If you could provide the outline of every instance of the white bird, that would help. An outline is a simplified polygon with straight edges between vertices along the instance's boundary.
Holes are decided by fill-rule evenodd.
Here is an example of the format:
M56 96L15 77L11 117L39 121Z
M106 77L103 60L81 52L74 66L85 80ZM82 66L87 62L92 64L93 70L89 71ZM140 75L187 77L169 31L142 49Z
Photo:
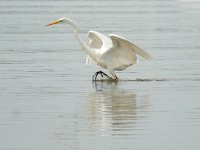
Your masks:
M103 78L103 74L104 75L108 77L108 79L114 80L118 80L118 78L115 72L115 71L119 71L123 70L132 65L137 63L137 54L146 59L151 59L152 57L146 52L134 44L130 41L118 35L113 34L109 34L109 37L106 36L96 31L92 30L88 32L88 41L86 44L80 39L79 34L79 29L74 21L69 18L64 17L52 22L47 25L48 26L60 23L65 23L70 25L73 27L75 36L77 40L80 45L86 52L88 56L87 55L86 62L87 64L93 62L94 62L100 66L105 69L107 69L111 76L109 76L103 72L101 71L96 72L93 76L93 80L97 80L96 79L99 73Z

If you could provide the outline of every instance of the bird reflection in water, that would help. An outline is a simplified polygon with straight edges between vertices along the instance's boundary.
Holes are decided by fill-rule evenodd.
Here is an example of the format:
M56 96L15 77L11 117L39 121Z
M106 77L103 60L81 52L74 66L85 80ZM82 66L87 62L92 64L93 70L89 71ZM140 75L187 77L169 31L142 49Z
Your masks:
M143 97L139 98L135 93L131 91L127 91L123 89L119 88L116 82L94 82L95 92L88 94L87 99L87 103L88 119L92 129L93 127L95 133L98 129L102 131L106 131L107 132L102 132L102 134L107 135L107 134L116 135L123 134L127 134L129 131L134 130L136 123L139 118L140 115L136 114L141 111L139 110L141 109L145 109L148 104L145 100L146 98Z
M54 132L53 136L56 141L60 141L66 149L82 149L83 146L85 150L86 149L95 149L100 145L104 144L108 146L110 145L110 149L114 149L115 145L121 146L119 144L123 139L126 144L132 144L132 140L124 140L128 138L130 139L135 138L135 134L139 135L142 134L141 126L137 124L141 122L146 115L149 104L146 96L141 96L131 91L120 88L122 86L120 82L100 82L102 81L93 83L95 91L86 94L86 99L84 102L83 107L77 109L73 115L72 118L68 117L68 118L63 117L58 119L60 130L56 129L56 132ZM73 119L70 121L68 120Z

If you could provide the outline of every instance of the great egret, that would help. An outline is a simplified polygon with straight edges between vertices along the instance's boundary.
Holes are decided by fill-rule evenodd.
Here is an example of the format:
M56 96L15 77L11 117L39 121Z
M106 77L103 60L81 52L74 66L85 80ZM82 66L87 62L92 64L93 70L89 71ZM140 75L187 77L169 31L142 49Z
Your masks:
M93 80L97 80L96 79L99 73L103 78L103 75L107 76L109 79L114 80L118 80L118 78L116 74L115 73L116 70L119 71L126 69L127 67L137 63L137 58L136 54L140 55L141 56L146 59L150 59L151 57L149 54L134 44L130 41L118 35L112 34L108 35L111 37L108 37L96 31L92 30L88 32L88 40L87 44L81 41L80 37L79 36L79 29L74 21L69 18L64 17L52 22L47 25L48 26L56 24L63 23L71 25L73 27L75 36L77 40L81 47L85 50L88 55L86 59L87 64L92 62L92 61L96 63L100 66L105 69L107 69L111 76L109 76L103 72L101 71L96 72L93 76Z

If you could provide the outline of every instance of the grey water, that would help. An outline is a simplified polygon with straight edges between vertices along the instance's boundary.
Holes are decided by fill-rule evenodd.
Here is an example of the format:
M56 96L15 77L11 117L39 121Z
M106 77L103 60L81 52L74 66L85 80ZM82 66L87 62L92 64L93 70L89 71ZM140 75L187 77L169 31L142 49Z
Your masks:
M200 26L200 1L196 0L126 0L122 1L116 0L38 0L1 0L0 5L0 150L87 150L171 150L200 150L200 144ZM48 27L44 25L64 16L69 17L76 21L81 30L81 37L86 41L87 32L92 29L107 34L113 33L125 37L141 47L153 56L153 60L148 61L139 57L139 64L132 66L125 70L117 73L120 79L118 83L104 82L93 83L91 79L93 74L101 68L95 65L85 65L86 54L79 46L69 26L59 25Z

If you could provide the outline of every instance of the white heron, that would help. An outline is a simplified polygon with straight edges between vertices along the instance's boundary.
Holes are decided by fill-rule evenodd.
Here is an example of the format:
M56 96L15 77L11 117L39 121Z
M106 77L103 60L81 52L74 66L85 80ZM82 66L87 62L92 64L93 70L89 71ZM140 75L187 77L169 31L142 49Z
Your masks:
M105 73L101 71L96 72L93 76L93 80L96 80L99 73L103 78L103 75L107 76L109 80L118 80L118 78L115 72L115 71L119 71L123 70L132 65L137 63L137 54L146 59L151 59L151 55L146 52L134 44L130 41L118 35L114 34L109 34L109 37L106 36L96 31L92 30L88 32L88 41L86 44L80 39L79 34L79 29L75 22L69 18L63 17L46 25L48 26L56 24L63 23L71 25L73 27L75 36L77 40L80 45L86 52L88 56L87 55L86 62L87 64L93 62L94 62L103 68L107 70L110 74L110 76L109 76Z

